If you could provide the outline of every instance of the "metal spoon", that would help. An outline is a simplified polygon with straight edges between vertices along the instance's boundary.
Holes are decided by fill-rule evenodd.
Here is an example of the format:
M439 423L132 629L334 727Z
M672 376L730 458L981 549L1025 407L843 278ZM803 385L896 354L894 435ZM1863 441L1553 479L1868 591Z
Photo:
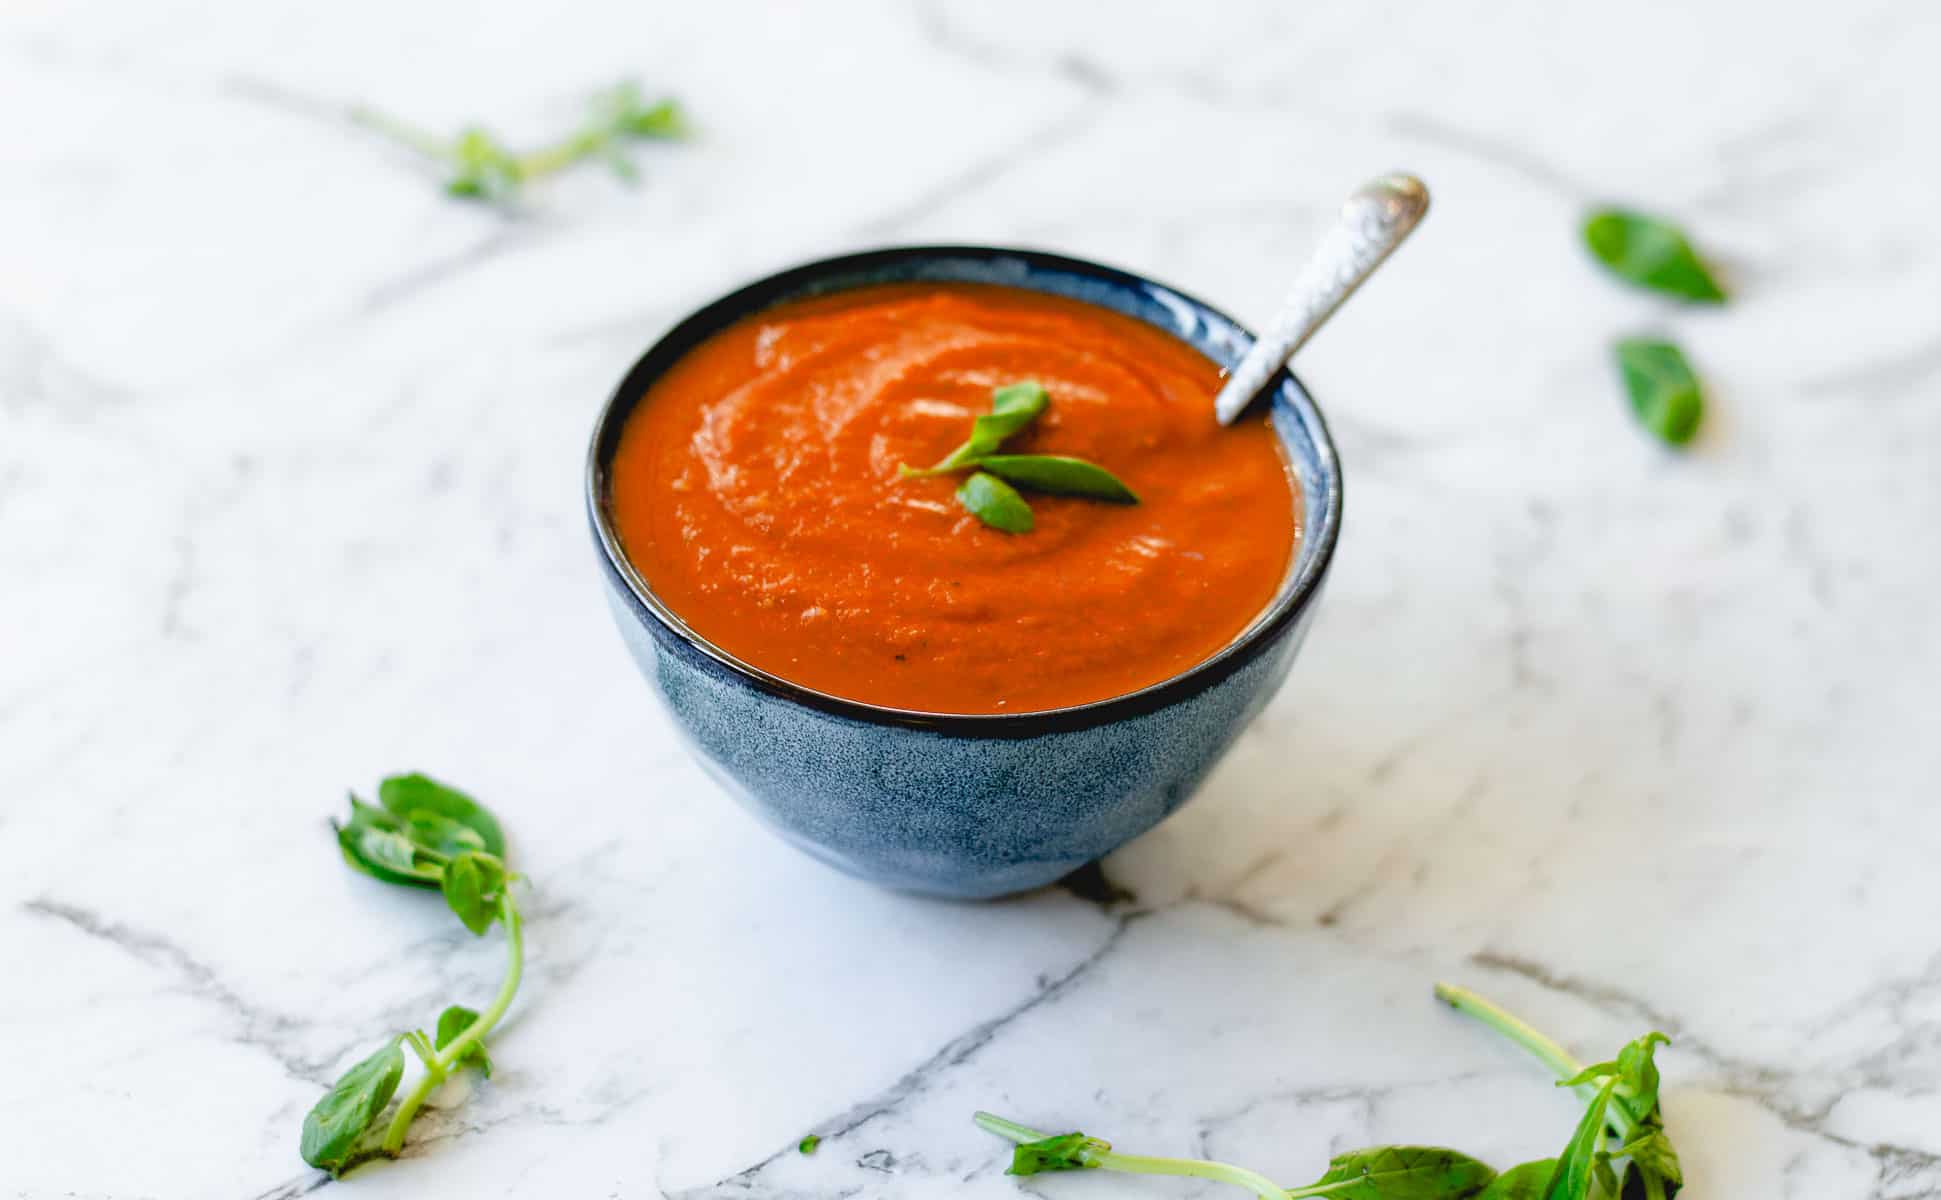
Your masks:
M1398 173L1381 177L1356 190L1344 204L1340 217L1301 272L1278 313L1216 397L1216 417L1221 425L1232 424L1269 380L1419 223L1430 204L1427 187L1414 176Z

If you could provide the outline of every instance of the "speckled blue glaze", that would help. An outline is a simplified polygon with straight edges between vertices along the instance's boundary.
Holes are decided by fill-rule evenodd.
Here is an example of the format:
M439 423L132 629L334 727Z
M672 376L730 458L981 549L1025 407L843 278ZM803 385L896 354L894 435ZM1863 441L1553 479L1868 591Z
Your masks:
M657 342L624 378L596 425L588 466L588 507L613 610L626 644L701 762L740 801L796 846L852 874L894 888L955 897L990 898L1042 886L1128 842L1177 810L1282 682L1307 629L1340 528L1340 471L1320 413L1297 380L1284 371L1273 380L1270 418L1288 453L1303 496L1304 531L1295 561L1269 609L1221 653L1180 676L1127 696L1038 714L950 715L881 708L813 692L737 661L695 634L654 595L623 556L609 517L607 476L625 419L652 382L695 344L737 319L783 301L880 282L949 281L1003 284L1062 295L1114 309L1171 332L1226 367L1240 360L1253 336L1226 315L1174 289L1115 269L1040 252L977 247L910 247L875 251L808 264L755 282L694 313Z

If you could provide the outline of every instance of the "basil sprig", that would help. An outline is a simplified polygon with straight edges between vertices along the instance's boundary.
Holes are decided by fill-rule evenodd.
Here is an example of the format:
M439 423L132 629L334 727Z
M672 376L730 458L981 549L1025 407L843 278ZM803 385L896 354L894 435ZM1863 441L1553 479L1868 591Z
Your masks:
M924 470L901 469L905 477L947 473L974 464L980 459L995 452L1006 439L1022 431L1044 411L1050 401L1047 391L1039 383L1028 381L994 389L992 396L992 413L975 418L971 436L936 465Z
M527 152L516 152L488 130L472 126L448 139L381 112L361 107L351 110L351 119L445 169L445 190L449 195L503 205L517 200L525 183L555 174L583 161L603 161L622 181L631 183L639 174L625 147L634 141L676 139L686 136L687 127L678 105L672 99L648 100L635 83L625 82L594 95L586 120L574 131L553 142Z
M1026 429L1048 406L1049 394L1039 383L1028 381L993 389L991 413L976 417L971 436L936 464L927 468L899 467L899 478L906 479L948 474L963 470L973 471L955 491L959 503L988 526L1009 533L1022 533L1034 528L1032 509L1011 483L1040 492L1136 505L1140 500L1130 488L1105 468L1078 458L1049 455L1007 455L997 453L1004 441Z
M523 964L522 918L513 898L502 829L491 811L466 794L422 775L393 776L381 782L375 807L352 795L350 819L335 828L340 849L349 865L384 882L441 891L447 905L473 934L482 936L495 922L505 929L510 961L497 996L483 1013L456 1004L445 1008L435 1023L435 1040L420 1029L394 1035L382 1048L347 1071L304 1118L300 1147L305 1162L338 1175L369 1159L398 1155L410 1124L433 1089L457 1071L472 1065L488 1077L492 1071L484 1038L504 1016L519 985ZM389 1104L402 1079L408 1047L423 1065L423 1072L394 1108Z
M1583 1068L1552 1040L1472 992L1438 985L1436 996L1529 1049L1560 1075L1559 1085L1593 1091L1586 1111L1559 1157L1524 1163L1500 1174L1484 1162L1451 1148L1421 1146L1379 1146L1336 1155L1316 1183L1287 1189L1260 1173L1226 1162L1124 1154L1106 1141L1077 1132L1049 1135L987 1112L975 1114L978 1126L1016 1143L1008 1173L1020 1176L1059 1171L1100 1169L1130 1173L1184 1176L1232 1184L1267 1200L1325 1197L1331 1200L1672 1200L1684 1183L1677 1157L1665 1135L1658 1105L1659 1078L1652 1054L1665 1037L1653 1032L1626 1045L1614 1060Z
M1673 224L1643 213L1609 207L1592 213L1587 219L1582 233L1590 252L1614 274L1636 286L1700 303L1723 303L1728 295L1700 258L1683 232Z

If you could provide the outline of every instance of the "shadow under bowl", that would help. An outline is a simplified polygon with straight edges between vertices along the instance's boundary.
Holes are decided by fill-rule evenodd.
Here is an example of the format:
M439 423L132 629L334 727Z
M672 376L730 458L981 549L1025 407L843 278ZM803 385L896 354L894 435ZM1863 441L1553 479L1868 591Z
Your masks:
M1339 465L1321 414L1299 381L1284 370L1268 384L1269 418L1288 458L1301 497L1302 532L1293 561L1273 601L1224 649L1183 673L1138 691L1079 706L1029 713L960 716L887 708L815 692L745 663L703 639L658 598L623 553L609 507L609 473L625 422L650 387L678 358L727 325L782 302L875 284L914 282L985 283L1045 292L1111 309L1165 330L1230 370L1253 344L1253 335L1222 312L1173 288L1115 268L1036 251L973 246L888 248L813 262L763 278L696 311L673 327L637 361L603 409L594 430L587 468L587 503L609 599L626 645L700 762L744 805L799 848L853 875L893 888L959 898L990 898L1043 886L1141 835L1180 807L1284 680L1309 623L1338 537L1343 499Z

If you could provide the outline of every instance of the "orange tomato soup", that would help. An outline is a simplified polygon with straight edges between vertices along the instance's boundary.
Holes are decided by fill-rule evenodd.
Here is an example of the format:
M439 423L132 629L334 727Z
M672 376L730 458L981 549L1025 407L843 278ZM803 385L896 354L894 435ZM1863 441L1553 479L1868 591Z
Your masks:
M1023 290L977 285L898 284L862 288L764 310L710 337L653 384L624 429L611 474L611 512L626 555L655 593L702 637L742 661L818 692L879 705L938 713L1013 713L1072 706L1135 691L1178 674L1220 650L1256 617L1279 589L1299 535L1297 497L1275 435L1258 415L1223 430L1212 414L1221 371L1188 345L1146 324L1099 307ZM1050 405L1003 453L1072 455L1105 466L1140 496L1137 506L1023 492L1036 516L1033 530L1012 535L983 525L954 499L961 475L899 480L898 465L930 466L966 439L996 387L1030 380L1048 389Z

